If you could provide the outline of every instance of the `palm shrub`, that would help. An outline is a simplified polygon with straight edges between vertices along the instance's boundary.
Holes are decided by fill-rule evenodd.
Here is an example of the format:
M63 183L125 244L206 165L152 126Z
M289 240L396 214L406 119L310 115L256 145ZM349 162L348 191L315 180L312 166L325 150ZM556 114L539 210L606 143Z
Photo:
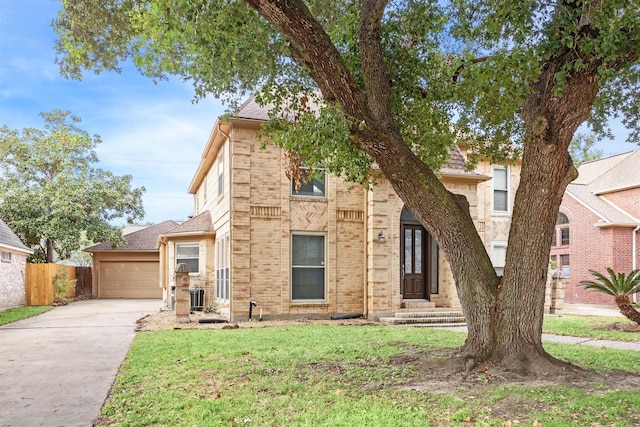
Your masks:
M640 312L636 311L633 306L629 297L632 294L640 292L640 270L636 269L627 275L624 273L615 273L611 268L607 268L609 276L608 277L603 274L593 270L589 270L594 277L594 280L583 281L579 283L587 289L607 294L613 296L620 311L623 315L632 321L640 324Z

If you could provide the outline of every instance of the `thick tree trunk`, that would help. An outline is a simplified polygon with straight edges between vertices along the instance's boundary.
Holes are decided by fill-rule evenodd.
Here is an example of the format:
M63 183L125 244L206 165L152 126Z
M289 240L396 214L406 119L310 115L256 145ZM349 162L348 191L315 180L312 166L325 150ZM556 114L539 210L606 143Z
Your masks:
M630 320L640 325L640 312L636 311L633 306L628 295L619 295L615 297L615 301L621 313Z
M587 117L597 92L596 64L592 63L577 76L571 76L561 97L554 97L556 72L576 53L569 50L564 58L549 59L522 110L526 133L520 183L516 196L504 276L501 280L497 277L483 243L476 230L465 199L446 190L433 172L411 150L399 134L390 110L391 84L386 74L380 42L381 19L387 0L363 0L359 31L364 92L358 85L329 38L302 1L246 0L264 17L280 29L291 43L292 56L298 64L306 68L322 90L325 99L338 103L346 116L353 122L352 137L354 145L368 153L376 162L398 195L437 241L450 264L469 329L467 340L460 352L478 362L488 360L503 368L524 373L549 372L561 364L545 353L541 341L545 286L552 233L564 189L576 175L567 149L575 130Z
M568 80L566 88L560 97L554 96L555 75L567 58L561 58L547 64L531 95L524 104L522 113L526 132L519 187L515 199L504 274L497 298L496 313L497 337L490 359L508 369L527 373L550 370L561 364L544 351L541 341L545 289L552 235L559 207L566 187L577 175L568 152L568 146L577 128L588 116L598 89L595 83L595 67L586 70Z
M46 263L53 263L54 261L54 249L53 242L47 238L46 243L46 254L45 252L46 259Z

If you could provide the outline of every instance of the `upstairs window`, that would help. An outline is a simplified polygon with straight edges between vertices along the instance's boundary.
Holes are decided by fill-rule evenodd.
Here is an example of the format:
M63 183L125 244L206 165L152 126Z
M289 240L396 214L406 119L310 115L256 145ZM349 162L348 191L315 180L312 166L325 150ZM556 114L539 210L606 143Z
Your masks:
M324 171L319 170L313 179L309 179L307 174L308 168L302 168L302 171L307 182L300 182L300 188L296 191L296 183L294 179L291 180L291 195L294 196L317 197L321 198L325 197L325 183L326 177Z
M189 273L199 273L199 243L177 243L176 246L176 265L182 263L186 264L189 270Z
M561 246L568 246L570 243L570 230L568 217L563 213L559 212L557 217L556 226L554 231L554 235L552 241L552 246L557 246L559 241Z
M508 212L509 191L508 167L493 167L493 210L497 212Z
M217 196L220 197L223 195L224 189L224 147L222 147L219 152L217 157L218 173L218 181Z
M1 252L0 253L0 261L3 262L10 263L12 258L11 257L11 252L7 252L3 251Z

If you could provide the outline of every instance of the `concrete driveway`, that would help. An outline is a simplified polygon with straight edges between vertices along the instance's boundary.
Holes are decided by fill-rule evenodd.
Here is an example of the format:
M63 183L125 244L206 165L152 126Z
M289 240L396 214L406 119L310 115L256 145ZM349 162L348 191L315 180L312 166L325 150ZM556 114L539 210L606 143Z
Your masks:
M127 355L135 333L136 320L148 314L158 311L162 304L162 300L86 300L55 308L47 313L0 327L0 427L33 426L91 426L109 392L118 370Z

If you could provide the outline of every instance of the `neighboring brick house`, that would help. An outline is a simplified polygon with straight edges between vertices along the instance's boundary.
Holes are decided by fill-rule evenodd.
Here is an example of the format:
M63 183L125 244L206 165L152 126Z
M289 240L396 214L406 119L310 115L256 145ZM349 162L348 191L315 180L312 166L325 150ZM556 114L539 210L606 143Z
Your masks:
M330 174L304 184L298 193L285 174L286 159L282 150L271 145L263 149L257 135L261 125L268 117L268 112L249 99L234 117L216 121L189 189L194 196L194 218L160 237L161 282L165 301L170 305L175 265L184 261L190 266L193 286L204 289L204 306L224 306L232 320L247 319L251 301L255 302L254 315L261 311L265 318L324 317L362 314L369 318L385 316L411 304L459 308L459 302L448 263L435 242L405 207L388 182L382 178L371 191ZM473 173L465 170L463 153L456 149L448 166L440 171L441 180L451 191L467 196L472 217L498 270L503 266L513 198L519 179L519 166L503 167L481 162Z
M567 187L560 209L551 251L551 259L556 263L567 279L566 303L614 304L613 298L603 294L586 290L578 284L584 280L593 279L588 270L595 270L606 274L606 268L611 267L614 271L628 273L633 269L640 268L640 150L584 163L578 168L579 177Z
M25 303L25 277L26 261L27 255L32 254L33 250L24 245L17 235L10 229L4 221L0 219L0 310L18 306L23 306Z

